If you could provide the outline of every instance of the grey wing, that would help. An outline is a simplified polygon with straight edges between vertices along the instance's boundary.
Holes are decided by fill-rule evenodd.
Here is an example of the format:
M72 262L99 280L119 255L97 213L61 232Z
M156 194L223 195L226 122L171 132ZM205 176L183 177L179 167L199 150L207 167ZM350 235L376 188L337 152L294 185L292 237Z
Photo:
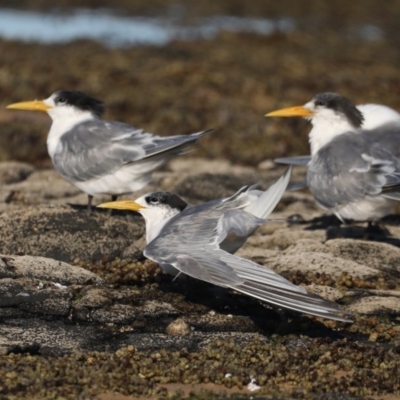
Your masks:
M125 164L133 163L163 153L165 154L165 161L169 160L172 156L181 152L188 146L195 142L208 131L201 132L190 135L182 135L166 137L161 137L146 133L127 124L116 122L110 122L99 120L90 120L77 125L61 137L59 145L53 157L55 168L65 177L79 181L83 181L96 178L113 173Z
M230 267L213 254L212 251L221 251L218 244L225 236L222 220L226 212L245 206L242 201L246 198L248 188L244 187L229 198L216 200L196 206L189 207L174 217L165 225L156 238L147 245L144 251L145 256L160 264L170 264L180 271L199 279L221 286L226 286L239 283L241 281Z
M305 156L286 157L274 159L274 162L278 164L292 165L299 166L307 166L310 161L311 161L311 155L307 155Z
M399 190L400 180L400 167L399 162L392 154L377 143L372 142L362 134L349 133L341 135L319 150L317 154L308 167L307 176L307 183L315 198L325 207L332 208L340 204L358 200L367 195L379 195L391 197L382 192L389 186L394 194Z
M386 123L380 127L364 132L371 140L378 142L382 146L391 152L395 157L400 158L400 121Z
M233 269L239 278L243 278L244 282L230 288L248 295L276 305L304 313L346 322L352 321L336 314L348 314L348 312L342 310L335 304L313 294L308 293L302 288L293 284L270 269L245 259L226 253L220 258Z
M293 284L270 269L230 254L215 248L199 249L192 247L186 249L186 253L175 254L163 257L163 262L171 264L178 270L196 278L224 287L228 287L253 297L282 307L309 314L348 322L350 320L336 315L344 312L335 304L327 301L315 295L307 293L304 289ZM149 245L145 249L144 255L160 263L160 256L155 248Z
M226 236L220 243L220 248L230 253L235 253L245 242L250 235L262 224L267 221L266 219L276 207L287 187L290 179L291 170L290 166L279 179L265 191L253 190L248 191L245 201L249 204L243 209L237 209L231 210L225 213L222 220L222 228L223 234L219 237L222 239L224 235Z
M193 277L224 287L228 287L259 299L291 309L311 314L344 321L349 321L336 315L342 312L334 303L328 302L317 296L308 293L303 289L293 284L271 270L249 261L230 254L220 249L218 243L223 230L221 221L225 213L230 210L245 206L249 188L244 187L232 196L226 199L216 200L197 206L189 207L168 221L156 238L147 245L144 251L144 255L160 264L168 264L180 271Z
M289 184L287 188L287 192L288 190L289 192L301 190L307 188L308 186L306 178L305 177L303 181L294 182Z

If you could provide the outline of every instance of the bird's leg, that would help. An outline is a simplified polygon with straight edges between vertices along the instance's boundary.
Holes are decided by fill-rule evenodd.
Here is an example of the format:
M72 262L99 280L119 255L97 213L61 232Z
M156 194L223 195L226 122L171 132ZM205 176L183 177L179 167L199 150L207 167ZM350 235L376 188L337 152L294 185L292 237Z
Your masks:
M111 201L116 201L118 197L118 195L111 195ZM110 209L108 211L109 216L110 215L112 215L112 211L114 210Z
M390 233L388 229L387 229L383 226L379 224L379 221L368 221L368 225L365 229L365 236L367 237L386 236L390 236Z
M88 195L88 198L87 211L86 210L87 215L91 215L92 213L92 203L93 197L92 195Z
M180 276L182 272L180 270L179 273L173 278L172 282L173 282Z

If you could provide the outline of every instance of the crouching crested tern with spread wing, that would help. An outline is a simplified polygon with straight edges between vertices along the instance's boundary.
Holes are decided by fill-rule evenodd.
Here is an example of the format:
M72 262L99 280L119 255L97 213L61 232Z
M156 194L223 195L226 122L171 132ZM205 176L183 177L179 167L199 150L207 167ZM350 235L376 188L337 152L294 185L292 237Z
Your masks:
M144 251L144 255L156 262L167 272L175 275L181 273L226 288L230 288L256 298L293 310L322 317L349 322L347 318L341 317L338 313L347 314L335 304L307 292L302 288L295 285L268 268L234 255L250 235L263 223L279 201L289 182L290 170L288 170L278 181L265 192L256 190L252 187L244 187L232 196L228 198L214 200L197 206L189 206L177 196L167 192L156 192L145 195L134 201L119 201L102 204L98 207L133 210L141 213L145 220L147 245Z
M307 164L307 184L311 192L320 206L331 211L342 221L346 219L360 221L375 221L392 212L400 198L400 159L363 128L364 117L361 111L346 98L335 93L323 93L317 95L309 102L302 106L287 108L269 113L268 117L277 116L301 116L311 121L313 128L309 134L311 150L311 157Z
M212 130L199 132L189 135L179 135L167 137L156 136L121 122L107 121L101 119L104 109L102 102L77 91L57 91L45 100L24 102L11 104L6 108L47 112L53 121L47 140L47 147L54 166L61 176L69 182L88 194L88 209L90 213L93 196L102 194L110 195L115 199L119 195L132 193L145 187L151 180L153 171L164 164L175 156L182 153L202 136Z

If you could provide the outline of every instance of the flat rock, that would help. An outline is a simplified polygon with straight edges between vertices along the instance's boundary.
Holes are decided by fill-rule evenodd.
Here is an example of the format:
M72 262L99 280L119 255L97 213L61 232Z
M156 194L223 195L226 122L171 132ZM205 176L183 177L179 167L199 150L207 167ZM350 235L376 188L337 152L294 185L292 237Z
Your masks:
M343 239L328 240L325 245L326 250L334 255L344 259L356 261L357 263L366 265L372 268L383 270L392 270L399 271L400 249L392 245L370 241Z
M141 252L144 246L143 236L144 232L144 226L142 218L134 213L129 213L124 216L116 215L111 217L106 213L97 212L89 216L83 211L78 211L66 206L43 205L35 207L28 207L5 213L0 220L0 227L2 234L0 241L0 252L8 254L23 254L53 258L62 261L70 262L77 258L84 260L100 260L104 257L130 257L135 259L141 256Z
M343 294L340 290L327 286L321 285L312 284L308 285L303 285L303 286L308 292L316 294L330 301L335 302L343 298Z
M13 161L7 162L0 162L0 185L6 185L20 182L25 180L33 173L35 169L32 165L26 163Z
M298 254L285 254L268 259L268 266L273 269L278 273L289 272L296 270L305 273L311 272L328 274L335 278L339 278L344 273L348 273L353 276L364 279L370 278L377 275L377 271L374 269L352 261L342 259L325 253L311 252L303 252Z
M59 283L63 285L84 284L88 282L95 284L102 283L103 280L95 274L82 268L75 266L56 260L48 258L36 256L13 256L0 254L0 278L11 278L15 279L24 277L39 280Z
M400 314L400 295L396 296L392 296L388 295L386 296L372 295L367 297L364 297L355 301L351 304L346 307L347 310L356 313L369 315L386 314Z

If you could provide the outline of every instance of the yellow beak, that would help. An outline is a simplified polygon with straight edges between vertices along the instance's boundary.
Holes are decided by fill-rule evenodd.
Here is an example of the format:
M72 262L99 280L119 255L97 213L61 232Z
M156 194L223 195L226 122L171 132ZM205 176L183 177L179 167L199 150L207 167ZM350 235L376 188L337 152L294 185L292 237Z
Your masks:
M313 115L313 111L307 109L302 106L297 106L295 107L291 107L278 110L269 113L264 116L269 117L294 117L296 116L301 117L305 117Z
M48 110L52 108L52 107L44 103L43 101L35 100L36 101L31 101L15 103L12 104L7 106L6 108L9 109L32 110L30 111L42 111L46 112Z
M132 200L123 200L119 201L116 201L103 203L97 206L99 208L117 209L121 210L125 210L138 211L141 209L146 208Z

